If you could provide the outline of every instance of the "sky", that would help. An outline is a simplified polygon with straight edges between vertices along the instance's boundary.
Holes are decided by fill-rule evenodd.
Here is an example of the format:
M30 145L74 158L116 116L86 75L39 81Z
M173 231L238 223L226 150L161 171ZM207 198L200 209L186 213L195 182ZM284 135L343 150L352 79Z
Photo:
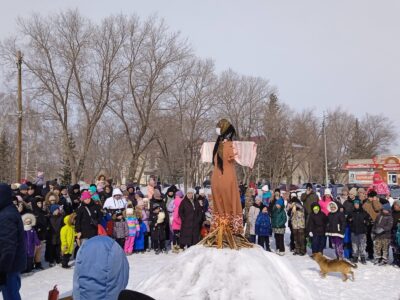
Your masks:
M110 14L136 14L142 18L155 14L164 19L173 31L180 31L183 37L187 37L199 57L214 59L218 73L230 68L238 73L266 78L279 90L279 98L294 109L312 108L320 116L324 110L334 109L337 105L361 118L365 113L376 114L383 114L393 121L392 125L400 136L400 38L400 1L396 0L374 1L370 0L300 0L275 1L271 0L199 0L195 1L159 0L138 1L133 0L20 0L18 1L3 1L0 12L0 40L16 32L15 19L19 16L27 16L34 12L39 12L43 14L55 13L67 8L78 8L82 14L96 21ZM400 153L400 142L391 149L390 153Z

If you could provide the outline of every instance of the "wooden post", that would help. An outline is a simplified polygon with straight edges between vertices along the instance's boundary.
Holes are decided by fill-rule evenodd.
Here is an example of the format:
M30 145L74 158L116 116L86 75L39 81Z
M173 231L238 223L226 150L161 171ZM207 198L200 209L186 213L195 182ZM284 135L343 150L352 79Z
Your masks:
M18 98L17 96L18 108L17 114L18 120L17 142L16 157L17 161L16 164L16 178L17 182L21 182L21 166L22 144L22 119L23 115L22 108L22 55L21 51L17 51L16 60L18 71Z

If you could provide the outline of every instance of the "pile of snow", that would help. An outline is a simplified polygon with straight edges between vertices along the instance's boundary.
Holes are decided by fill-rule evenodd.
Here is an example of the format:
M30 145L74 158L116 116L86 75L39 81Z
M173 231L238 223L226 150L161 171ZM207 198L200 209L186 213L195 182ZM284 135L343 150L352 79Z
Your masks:
M195 246L170 260L163 268L140 283L134 289L149 295L158 300L185 299L247 299L273 299L278 300L301 299L316 299L316 290L312 284L307 283L286 258L264 251L261 247L257 246L251 249L242 249L238 251L227 249L220 250L201 246Z

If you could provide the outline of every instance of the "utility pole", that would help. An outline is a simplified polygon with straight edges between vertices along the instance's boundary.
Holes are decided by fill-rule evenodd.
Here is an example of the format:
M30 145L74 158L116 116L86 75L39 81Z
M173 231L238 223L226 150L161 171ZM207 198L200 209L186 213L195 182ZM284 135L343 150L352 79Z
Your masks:
M329 186L328 168L327 151L326 131L325 128L326 127L325 120L325 112L323 115L323 129L324 143L325 161L325 172L326 188L330 187Z
M18 70L18 98L17 96L18 108L17 115L18 119L17 146L17 151L16 155L17 159L16 168L16 176L17 182L21 182L21 165L22 143L22 118L23 114L22 109L22 59L23 57L21 51L17 51L16 58L16 62Z

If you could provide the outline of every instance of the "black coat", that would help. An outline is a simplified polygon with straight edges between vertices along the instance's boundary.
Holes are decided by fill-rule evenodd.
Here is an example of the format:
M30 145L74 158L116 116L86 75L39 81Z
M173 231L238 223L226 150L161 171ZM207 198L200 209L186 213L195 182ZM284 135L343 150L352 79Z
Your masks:
M12 201L12 192L10 187L5 184L0 184L0 220L1 224L0 229L0 273L23 272L26 268L26 250L24 236L24 231L21 216Z
M325 236L326 228L326 227L328 220L327 216L321 211L319 211L316 215L313 211L308 217L307 226L307 232L312 232L314 237L315 236ZM315 203L311 205L311 211L314 206L319 206L319 205Z
M70 196L72 203L72 207L75 212L78 208L80 204L80 198L81 194L80 192L76 193L75 193L72 191L71 190Z
M190 200L186 196L182 201L179 207L179 215L181 219L180 242L181 245L185 245L190 246L197 244L200 240L200 232L202 223L204 219L204 214L202 208L197 200L193 200L193 205Z
M393 222L392 231L395 232L397 231L397 225L400 224L400 211L395 211L392 207L392 212Z
M78 208L77 213L75 224L75 230L77 233L81 232L81 238L84 239L93 237L98 235L98 225L101 221L102 215L100 208L95 204L92 199L89 204L82 203L80 207ZM90 211L90 216L89 214Z
M67 201L64 196L61 196L59 201L59 205L62 205L63 207L63 209L65 213L65 215L69 215L73 212L73 208L71 204L67 202ZM71 200L72 202L72 199Z
M170 233L169 219L169 215L167 210L166 203L163 199L159 200L152 198L150 201L150 220L152 219L154 215L153 210L154 204L158 204L160 206L162 211L165 212L165 235L166 239L169 239Z
M166 220L165 218L163 223L157 223L158 214L155 214L153 213L150 218L150 222L151 238L154 241L165 241L166 239ZM167 215L166 211L165 213L164 211L165 215Z
M351 233L358 234L366 234L367 232L367 228L370 222L370 216L361 208L357 209L354 209L353 212L348 215L347 220L350 226L351 232Z
M326 233L327 236L338 236L344 238L344 235L346 227L346 221L344 213L338 210L337 212L333 213L329 213L327 226Z
M353 200L352 201L349 197L343 204L344 212L347 217L354 209L354 205Z
M41 209L37 207L33 209L33 211L36 218L36 224L35 228L39 239L40 240L42 241L46 239L46 235L49 229L49 221L48 217L45 212Z
M63 215L60 214L56 216L53 215L49 217L49 227L47 239L48 242L53 245L59 245L61 244L60 235L61 228L62 228L64 224L63 221Z

